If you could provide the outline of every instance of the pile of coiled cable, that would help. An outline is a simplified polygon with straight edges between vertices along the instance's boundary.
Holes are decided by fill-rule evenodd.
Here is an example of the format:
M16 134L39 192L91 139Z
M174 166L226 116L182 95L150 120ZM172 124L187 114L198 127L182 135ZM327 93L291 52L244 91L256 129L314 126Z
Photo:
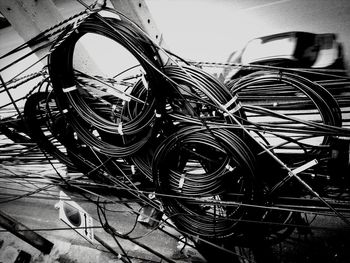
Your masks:
M44 150L71 168L81 172L99 183L112 184L143 201L149 201L143 193L145 189L152 191L162 203L164 211L182 233L189 236L215 241L251 236L251 229L258 230L272 240L278 231L288 234L295 215L294 211L271 211L268 207L277 203L276 196L299 197L310 193L295 184L286 167L294 169L315 158L319 159L318 165L302 174L312 186L319 186L314 174L328 174L328 162L331 157L332 143L336 136L350 137L349 130L342 128L342 119L339 107L333 96L320 85L296 74L273 70L258 71L224 84L205 71L182 62L163 63L159 52L165 53L172 61L172 56L159 48L137 27L121 16L102 17L97 12L80 23L78 28L70 27L57 39L48 61L50 87L30 96L27 101L24 112L28 135ZM122 46L138 62L133 76L121 77L125 72L109 77L91 74L75 67L74 57L79 41L87 34L103 37ZM282 160L286 166L281 166L276 160ZM112 63L123 63L122 59Z
M339 136L349 137L349 130L342 128L342 116L340 108L337 102L330 92L320 85L294 73L274 70L268 71L258 71L247 75L239 79L228 82L227 85L231 92L238 96L248 120L260 127L256 129L251 129L256 133L255 137L261 140L270 148L286 163L291 167L297 167L303 162L317 158L319 162L314 172L325 175L330 172L327 166L331 158L331 153L334 146L334 141ZM307 175L310 179L312 172Z
M121 186L122 177L132 179L120 166L124 163L134 166L149 180L153 181L153 185L160 195L168 193L169 188L177 187L179 173L176 169L186 169L187 161L199 164L204 168L193 166L194 170L203 170L203 173L185 181L180 192L172 190L169 193L176 193L180 199L176 201L176 205L164 199L169 214L187 213L196 208L187 197L192 195L206 199L215 198L223 199L237 191L235 197L228 197L229 200L252 199L254 184L254 155L249 148L253 141L247 138L230 116L236 116L240 124L245 118L236 97L221 83L211 75L195 67L183 65L162 65L158 54L150 41L139 30L134 30L128 22L120 19L108 18L102 21L97 17L92 16L78 26L78 30L70 34L52 53L49 58L49 72L58 108L71 132L63 142L70 153L80 152L77 156L82 156L85 162L73 159L77 166L93 179L118 181ZM74 68L74 50L79 39L89 33L100 34L118 43L125 48L137 59L142 69L141 76L136 77L133 82L128 84L128 91L116 90L115 94L106 92L106 87L110 89L114 87L116 80L90 75ZM207 237L224 237L234 235L236 222L247 210L237 207L224 208L227 215L222 217L211 211L201 219L202 212L196 211L193 216L177 217L174 221L180 230ZM176 129L175 138L179 137L185 139L184 145L194 144L187 154L178 148L168 156L169 147L166 138L172 138ZM186 162L170 170L158 167L162 164L170 165L175 160ZM230 126L230 130L209 127L209 122ZM223 156L216 162L209 161L204 153ZM199 155L205 155L200 158L191 153L196 148ZM99 174L92 176L88 169L93 170ZM199 127L193 126L193 120ZM186 210L176 211L180 207ZM192 156L185 161L187 155ZM216 204L212 209L216 210Z
M255 164L254 156L246 145L234 132L224 129L214 129L210 131L200 126L193 126L189 125L179 130L167 138L155 152L153 162L153 175L159 192L164 195L162 199L166 213L170 215L179 229L192 235L211 238L225 237L239 233L239 219L243 218L247 211L246 207L241 207L240 202L248 202L253 200ZM214 201L234 201L237 205L227 206L216 203ZM208 201L213 201L211 205Z

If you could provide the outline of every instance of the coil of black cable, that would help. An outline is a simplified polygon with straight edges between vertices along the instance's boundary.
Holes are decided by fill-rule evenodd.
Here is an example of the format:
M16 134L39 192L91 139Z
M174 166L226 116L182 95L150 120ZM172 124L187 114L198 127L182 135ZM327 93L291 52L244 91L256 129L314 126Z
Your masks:
M320 154L321 146L327 146L331 140L335 133L331 127L341 127L342 123L341 111L338 104L332 95L325 89L321 86L299 75L287 72L275 71L258 71L227 84L233 94L238 96L246 112L250 111L255 115L265 116L265 119L257 125L262 125L262 132L271 131L281 135L284 140L289 138L291 143L297 142L293 141L294 137L298 140L296 135L289 135L293 130L301 137L321 137L322 140L306 151L304 150L300 151L303 159L305 153L312 154ZM275 123L268 123L268 118L280 118L280 121ZM288 159L288 155L296 157L291 150L284 154ZM300 146L296 145L302 149L303 145L301 142ZM295 119L288 117L290 116L295 117ZM299 131L296 127L300 127Z
M139 30L128 22L121 19L111 18L100 18L93 15L85 21L58 46L51 54L49 58L49 71L58 105L68 121L84 143L108 156L123 157L136 153L145 144L152 134L152 124L154 120L155 95L159 85L158 70L162 69L162 63L156 50L150 40ZM75 46L79 39L87 33L101 35L118 43L131 53L137 60L145 73L144 75L149 87L144 87L143 82L136 82L132 95L144 100L143 108L134 101L124 103L122 113L118 122L107 118L101 112L101 107L104 112L112 112L116 105L109 101L94 98L83 89L83 84L79 84L73 63L73 58ZM60 38L65 37L66 31ZM128 120L122 122L122 118ZM132 107L134 111L130 111Z
M172 219L177 227L181 230L201 237L216 238L222 238L238 234L242 229L238 221L247 215L248 209L239 205L228 206L220 205L220 201L248 202L252 201L254 195L255 181L254 177L255 169L254 155L250 151L249 147L233 132L225 129L212 129L211 132L200 126L193 126L189 125L176 132L164 141L155 152L152 165L153 179L162 202L166 212ZM218 201L218 204L214 204L209 201Z

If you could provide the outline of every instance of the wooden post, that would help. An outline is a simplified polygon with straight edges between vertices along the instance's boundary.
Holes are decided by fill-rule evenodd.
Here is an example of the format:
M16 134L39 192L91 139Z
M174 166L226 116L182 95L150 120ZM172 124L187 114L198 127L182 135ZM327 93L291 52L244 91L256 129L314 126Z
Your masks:
M110 0L114 8L118 11L123 14L138 25L150 38L153 42L157 44L163 48L167 48L164 40L162 34L157 27L153 18L146 4L145 0ZM164 64L172 64L168 57L164 53L160 52L160 57Z
M39 250L40 251L45 254L49 254L54 244L49 241L43 237L31 230L27 227L13 218L0 211L0 226L7 230L18 237Z

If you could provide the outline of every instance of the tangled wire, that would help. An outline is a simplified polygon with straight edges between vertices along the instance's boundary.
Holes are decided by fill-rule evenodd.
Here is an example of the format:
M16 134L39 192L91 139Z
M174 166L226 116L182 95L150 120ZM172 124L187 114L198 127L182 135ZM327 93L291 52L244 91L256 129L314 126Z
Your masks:
M72 170L81 172L97 183L117 185L120 190L114 194L134 197L167 215L182 234L195 241L199 249L207 250L207 243L231 250L232 244L248 246L254 243L253 233L258 233L262 240L271 243L276 243L287 237L298 223L304 210L300 208L310 195L317 201L314 212L318 213L327 208L349 225L348 219L338 210L335 200L349 201L349 158L348 151L350 130L343 126L344 113L338 105L347 105L347 96L336 96L321 84L303 77L299 72L282 69L249 66L255 70L245 76L222 83L211 75L198 67L177 58L151 41L143 31L115 11L107 9L110 14L107 18L97 12L92 12L78 23L67 25L52 45L48 61L48 71L41 82L26 96L21 129L14 124L19 122L12 117L1 123L1 132L9 138L23 143L27 140L34 141L42 150L58 160ZM130 55L136 64L111 76L95 75L80 68L75 61L75 55L85 37L91 36L101 38L116 44ZM111 62L114 68L125 63L121 58ZM155 193L156 202L144 193ZM9 83L2 86L3 91L10 90ZM165 54L168 61L163 60Z

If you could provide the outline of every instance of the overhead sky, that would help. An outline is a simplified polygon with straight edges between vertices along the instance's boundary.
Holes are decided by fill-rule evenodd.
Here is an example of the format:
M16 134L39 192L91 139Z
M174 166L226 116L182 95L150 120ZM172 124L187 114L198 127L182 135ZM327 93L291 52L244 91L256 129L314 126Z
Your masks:
M319 33L337 33L339 41L343 43L347 59L350 57L350 0L345 0L145 0L158 26L163 33L165 41L173 51L186 58L214 61L225 61L229 54L252 38L269 34L295 30Z

